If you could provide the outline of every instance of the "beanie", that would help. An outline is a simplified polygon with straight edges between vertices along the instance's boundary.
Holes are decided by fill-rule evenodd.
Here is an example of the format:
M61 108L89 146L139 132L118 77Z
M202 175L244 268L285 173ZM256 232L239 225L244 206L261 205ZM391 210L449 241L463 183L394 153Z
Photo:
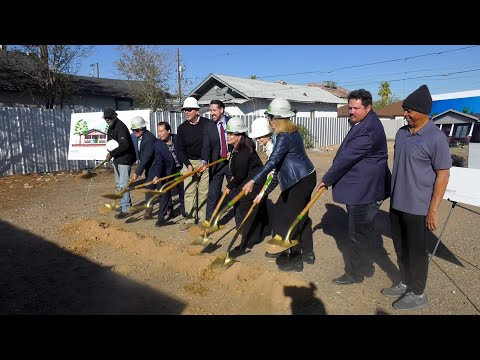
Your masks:
M422 113L427 115L431 113L432 107L432 98L429 90L426 85L422 85L416 90L408 96L403 102L402 107Z

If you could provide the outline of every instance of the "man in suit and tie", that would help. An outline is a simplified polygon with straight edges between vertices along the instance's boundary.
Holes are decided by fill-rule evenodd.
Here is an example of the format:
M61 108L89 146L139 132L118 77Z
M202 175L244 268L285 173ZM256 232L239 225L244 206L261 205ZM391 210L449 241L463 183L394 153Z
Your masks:
M366 251L370 246L370 237L373 231L373 221L383 201L390 196L390 188L391 174L387 164L388 156L386 137L383 126L377 115L372 109L372 94L363 88L351 92L348 97L349 120L351 128L338 150L331 167L323 177L319 186L332 186L333 200L346 205L348 216L348 230L349 242L344 254L345 266L345 274L332 281L339 285L361 283L368 274L373 274L374 267L372 262L365 264ZM364 265L370 268L365 269Z
M206 125L203 131L203 142L201 159L203 167L209 162L213 162L221 158L226 158L232 150L232 145L227 145L226 128L228 119L225 115L225 104L220 100L212 100L210 103L210 110L213 121L209 121ZM230 179L231 173L227 160L209 168L209 176L210 180L208 193L206 213L207 220L210 218L217 204L221 197L222 191L222 186L224 178ZM229 201L229 195L225 201Z

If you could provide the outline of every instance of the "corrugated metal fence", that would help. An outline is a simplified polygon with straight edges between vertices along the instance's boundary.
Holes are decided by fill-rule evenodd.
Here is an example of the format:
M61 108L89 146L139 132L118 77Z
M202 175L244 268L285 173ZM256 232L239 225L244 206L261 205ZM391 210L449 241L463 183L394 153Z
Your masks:
M0 176L18 174L39 173L57 171L86 169L96 166L94 161L67 160L68 155L71 114L71 110L31 108L18 108L0 107ZM349 128L347 118L315 118L299 117L294 119L295 123L303 126L310 132L315 147L328 146L341 143ZM172 132L176 133L177 128L185 120L184 113L156 112L151 114L150 121L150 127L156 136L156 124L160 121L169 122L172 128ZM239 117L243 118L249 129L256 116L247 115ZM209 113L203 116L210 117Z

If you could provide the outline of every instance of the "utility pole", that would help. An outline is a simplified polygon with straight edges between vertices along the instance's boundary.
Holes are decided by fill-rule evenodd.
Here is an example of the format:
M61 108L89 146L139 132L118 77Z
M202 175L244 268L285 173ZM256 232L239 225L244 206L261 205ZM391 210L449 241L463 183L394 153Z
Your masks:
M97 61L96 63L90 64L90 67L92 67L92 77L95 77L95 64L96 66L96 73L98 78L99 76L99 65Z
M178 95L179 103L181 103L182 99L181 79L181 76L182 68L180 64L180 51L178 47L177 50L177 56L178 74Z

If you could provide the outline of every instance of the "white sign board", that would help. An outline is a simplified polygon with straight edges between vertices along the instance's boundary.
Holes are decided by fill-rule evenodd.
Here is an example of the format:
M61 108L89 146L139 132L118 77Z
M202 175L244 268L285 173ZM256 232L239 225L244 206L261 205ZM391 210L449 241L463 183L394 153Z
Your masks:
M475 169L459 167L451 167L450 172L450 178L443 198L448 200L480 207L480 169Z
M103 112L93 112L89 113L72 113L71 117L70 138L69 145L68 160L105 160L107 153L106 147L107 137L107 130L108 126L103 117ZM147 129L150 130L150 110L131 110L129 111L117 111L117 116L121 121L125 123L129 130L131 126L130 121L134 116L139 116L145 119L147 123Z

